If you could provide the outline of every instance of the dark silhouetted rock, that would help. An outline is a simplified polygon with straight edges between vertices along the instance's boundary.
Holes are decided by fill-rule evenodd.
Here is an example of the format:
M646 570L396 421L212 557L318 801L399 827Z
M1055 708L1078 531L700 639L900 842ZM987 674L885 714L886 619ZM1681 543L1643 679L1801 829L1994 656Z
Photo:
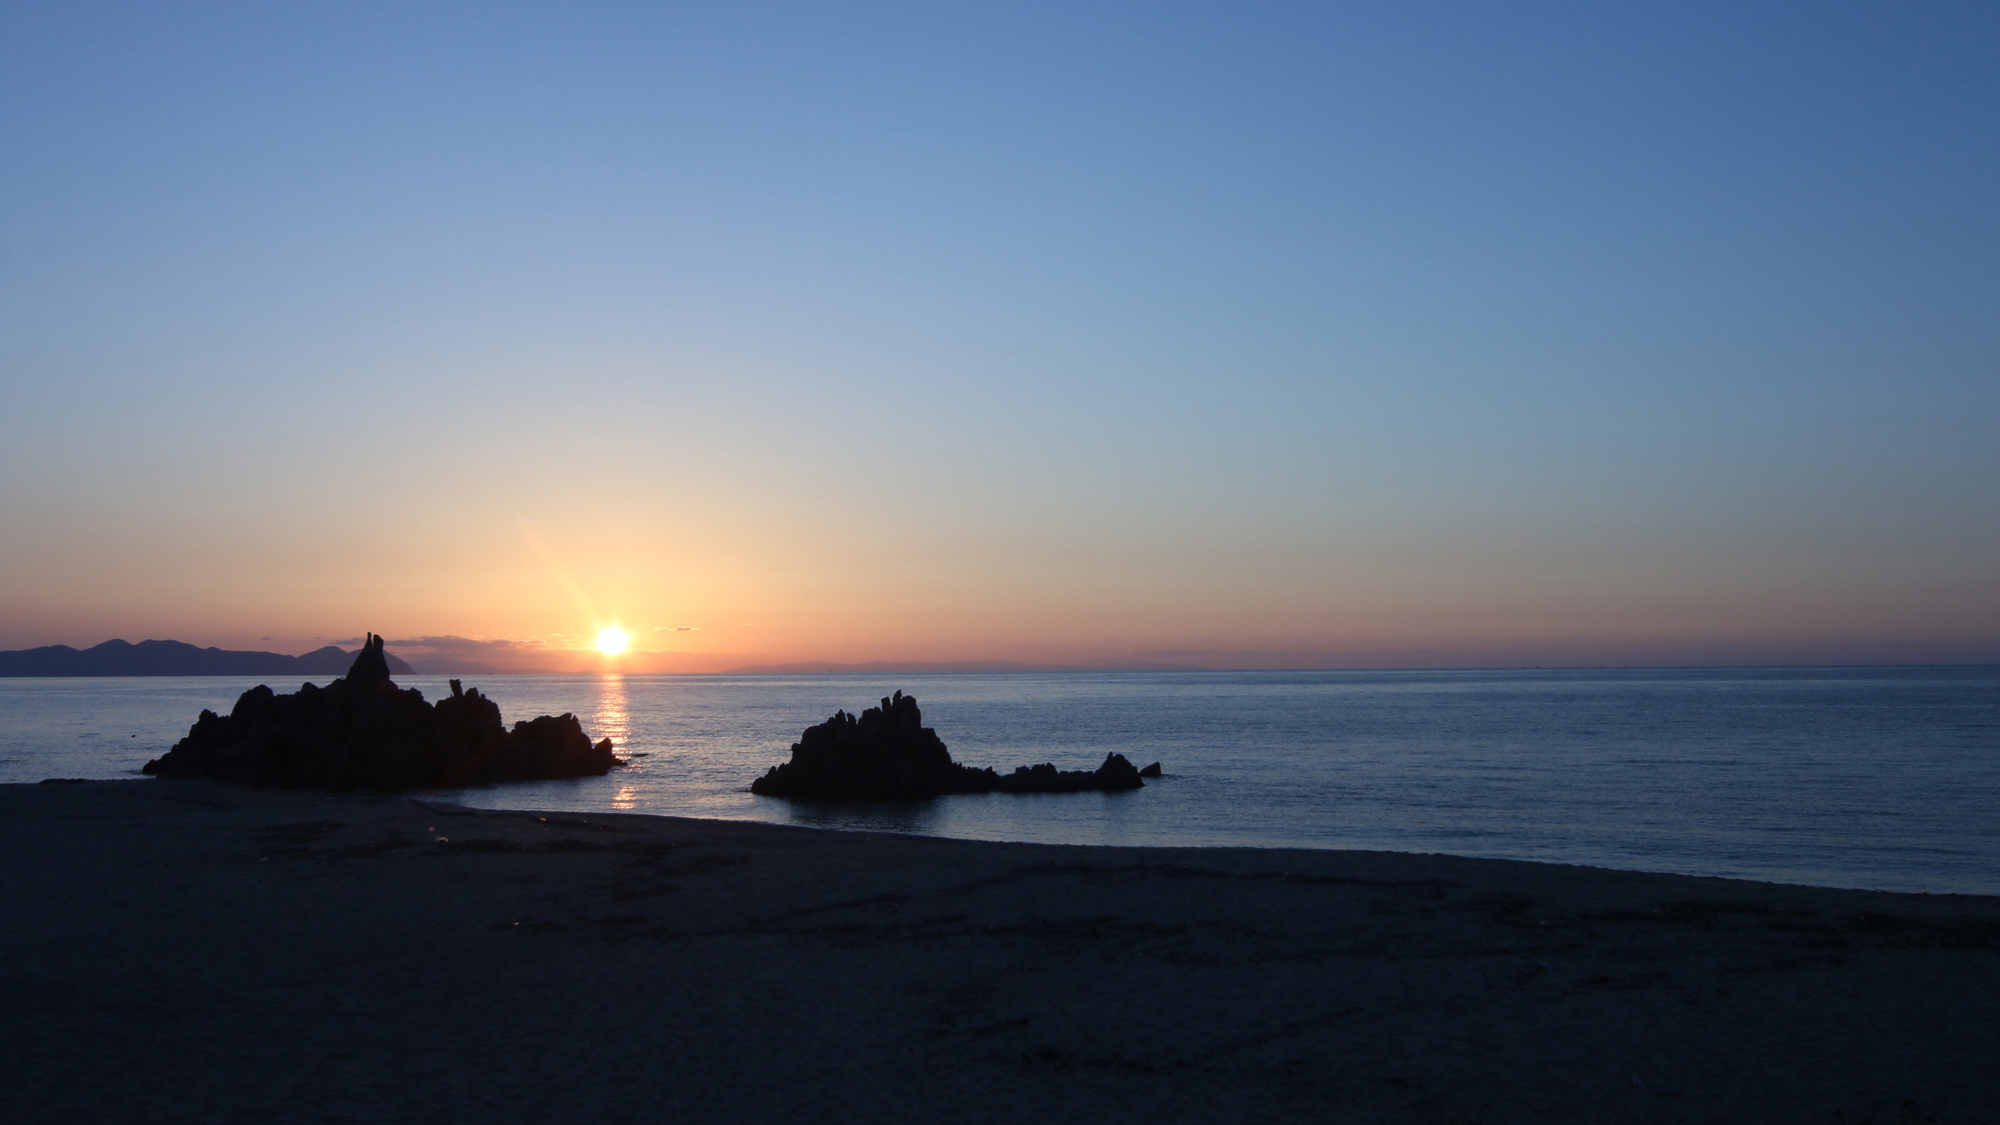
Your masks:
M385 684L394 691L390 668L386 661L385 644L379 636L369 634L361 650L357 652L344 677L351 686L364 687L373 690Z
M1144 787L1139 772L1123 755L1111 753L1096 771L1060 771L1052 764L1018 767L1013 773L999 777L996 788L1007 793L1061 793L1091 791L1121 791Z
M1112 753L1096 771L1060 771L1052 764L1022 767L1003 777L990 768L975 768L955 763L934 730L924 727L916 700L897 691L877 708L866 709L859 718L840 710L825 722L807 729L791 749L791 760L773 768L751 784L753 794L812 799L916 799L956 793L1120 791L1144 787L1138 772L1124 756Z
M914 799L952 793L978 793L992 790L998 778L991 769L976 769L956 764L934 730L923 727L916 699L897 691L877 708L866 708L859 718L841 710L821 724L808 728L791 748L791 760L772 769L752 783L752 792L760 795L827 799Z
M1158 778L1162 776L1162 764L1156 761L1142 768L1138 771L1138 775L1142 778Z
M171 778L209 778L269 788L400 790L605 774L619 764L608 738L592 746L574 715L544 716L505 728L497 704L451 680L452 695L431 705L418 690L397 688L380 637L370 634L344 677L320 688L307 682L297 694L281 695L262 685L243 693L227 717L204 710L187 735L162 757L146 763L144 773Z

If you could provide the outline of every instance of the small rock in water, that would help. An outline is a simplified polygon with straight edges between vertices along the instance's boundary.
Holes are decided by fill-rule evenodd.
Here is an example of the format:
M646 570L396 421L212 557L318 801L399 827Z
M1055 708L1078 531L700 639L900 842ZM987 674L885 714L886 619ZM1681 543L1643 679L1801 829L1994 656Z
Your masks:
M1161 763L1156 761L1140 769L1138 774L1142 778L1158 778L1162 776L1162 768Z
M1060 793L1090 791L1116 792L1144 787L1140 773L1122 754L1110 753L1103 764L1095 771L1060 771L1052 764L1018 767L1012 774L1001 777L997 787L1001 792L1020 793Z

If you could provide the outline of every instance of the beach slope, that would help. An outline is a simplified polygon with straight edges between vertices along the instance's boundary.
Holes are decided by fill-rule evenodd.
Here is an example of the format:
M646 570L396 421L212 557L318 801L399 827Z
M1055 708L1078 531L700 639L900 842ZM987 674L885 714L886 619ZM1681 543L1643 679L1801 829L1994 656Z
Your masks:
M1333 851L1090 848L984 843L649 817L479 812L407 798L265 793L188 780L0 786L0 1023L10 1121L715 1121L1988 1122L2000 1119L2000 899L1830 890L1487 860Z

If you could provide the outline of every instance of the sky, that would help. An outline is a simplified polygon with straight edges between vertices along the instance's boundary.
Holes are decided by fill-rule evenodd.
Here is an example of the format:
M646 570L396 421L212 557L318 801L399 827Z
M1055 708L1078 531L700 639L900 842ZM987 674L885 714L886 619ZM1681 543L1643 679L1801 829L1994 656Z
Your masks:
M1984 4L766 4L10 3L0 24L0 649L153 637L293 653L379 631L398 649L518 666L698 671L787 662L1169 663L1231 668L2000 661L2000 10ZM629 631L634 649L613 662L583 651L606 624Z

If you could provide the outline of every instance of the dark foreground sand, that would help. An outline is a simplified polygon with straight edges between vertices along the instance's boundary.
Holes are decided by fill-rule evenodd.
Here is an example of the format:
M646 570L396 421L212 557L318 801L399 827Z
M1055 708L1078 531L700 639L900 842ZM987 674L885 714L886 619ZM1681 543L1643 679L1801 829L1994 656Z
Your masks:
M257 793L198 782L138 781L0 787L0 1104L8 1121L645 1121L1214 1121L1569 1122L2000 1121L2000 899L1863 893L1491 861L1370 853L1007 845L659 818L475 812L400 799Z

